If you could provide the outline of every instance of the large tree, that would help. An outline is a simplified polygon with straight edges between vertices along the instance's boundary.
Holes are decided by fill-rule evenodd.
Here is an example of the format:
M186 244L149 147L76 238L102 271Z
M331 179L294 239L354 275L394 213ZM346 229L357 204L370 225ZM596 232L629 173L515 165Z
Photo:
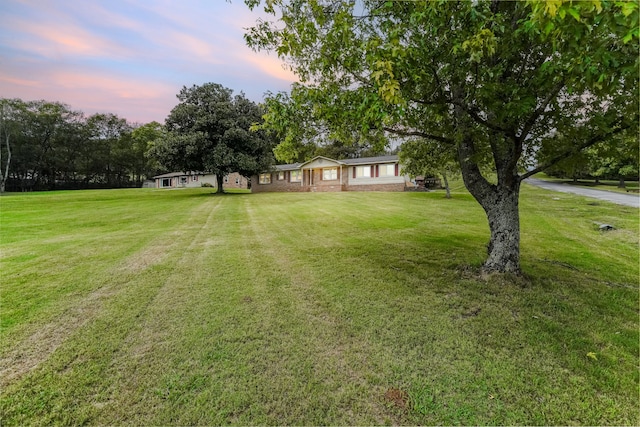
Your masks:
M122 186L130 179L134 161L131 138L132 126L123 118L111 113L98 113L89 117L86 121L89 138L91 165L90 170L93 174L94 179L101 179L107 186Z
M3 124L4 129L10 131L10 135L5 134L5 140L9 136L11 147L11 162L8 177L19 182L23 189L55 188L56 182L71 169L76 159L74 146L77 146L81 137L84 116L81 112L71 110L69 106L58 102L9 100L3 99L2 101L4 111Z
M171 169L209 172L216 175L218 192L223 192L224 176L232 172L237 172L244 176L248 177L268 169L271 165L273 144L267 132L263 130L251 131L252 126L261 123L263 111L259 106L245 97L243 93L233 96L233 91L216 83L207 83L200 86L184 87L177 96L180 102L170 113L166 120L165 126L167 131L166 137L156 142L154 153L162 164Z
M519 190L522 180L590 146L614 140L612 136L638 130L638 6L637 2L605 1L572 2L568 1L408 1L266 0L264 10L278 19L260 21L245 34L248 44L255 49L274 50L299 77L284 107L270 109L266 123L287 134L283 112L308 111L339 131L347 123L368 132L385 132L428 139L456 150L465 185L486 212L491 234L484 269L490 272L520 272ZM526 161L541 147L553 147L547 161L523 172ZM244 0L252 8L259 7L261 0ZM482 173L488 163L493 174Z
M142 182L143 176L147 178L160 173L162 168L158 162L151 154L155 142L162 139L164 135L164 129L163 125L155 121L146 124L137 126L131 133L133 165L134 167L133 172L138 182Z

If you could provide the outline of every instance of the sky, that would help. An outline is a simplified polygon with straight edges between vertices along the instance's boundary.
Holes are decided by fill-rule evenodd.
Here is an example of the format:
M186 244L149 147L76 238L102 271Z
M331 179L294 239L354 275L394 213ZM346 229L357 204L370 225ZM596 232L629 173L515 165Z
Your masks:
M296 77L282 66L282 62L274 53L256 52L247 47L243 39L244 29L253 25L260 14L248 10L242 0L145 0L0 0L0 98L19 98L25 101L36 100L59 101L87 114L112 113L133 123L163 122L178 101L176 97L183 85L189 87L209 82L218 83L238 93L242 90L251 101L262 102L265 92L288 91Z

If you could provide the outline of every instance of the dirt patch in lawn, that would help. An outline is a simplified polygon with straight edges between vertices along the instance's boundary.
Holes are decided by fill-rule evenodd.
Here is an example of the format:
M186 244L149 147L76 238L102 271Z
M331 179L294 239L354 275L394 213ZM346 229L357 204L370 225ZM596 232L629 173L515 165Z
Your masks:
M389 388L385 393L384 397L387 402L391 403L398 408L403 410L407 408L409 400L409 396L407 392L396 388Z
M169 246L164 244L155 244L144 249L132 255L125 260L122 270L135 273L143 271L155 265L161 264L166 258L170 250Z

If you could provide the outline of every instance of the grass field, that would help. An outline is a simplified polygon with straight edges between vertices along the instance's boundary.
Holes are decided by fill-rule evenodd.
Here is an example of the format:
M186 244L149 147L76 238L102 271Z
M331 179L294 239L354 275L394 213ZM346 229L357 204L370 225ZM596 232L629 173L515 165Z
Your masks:
M449 201L440 193L241 194L217 196L209 190L116 190L20 194L1 197L1 327L0 404L3 425L218 425L525 424L638 425L639 349L639 279L638 210L525 186L521 197L523 277L479 277L478 268L485 256L489 230L483 212L467 193L458 190ZM615 231L599 232L597 223L614 224Z

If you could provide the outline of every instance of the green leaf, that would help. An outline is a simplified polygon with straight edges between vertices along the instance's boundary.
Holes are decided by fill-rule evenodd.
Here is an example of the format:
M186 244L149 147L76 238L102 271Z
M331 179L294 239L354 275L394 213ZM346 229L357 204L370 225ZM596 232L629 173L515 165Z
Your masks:
M635 9L637 8L637 4L634 2L628 1L630 2L626 2L622 3L621 10L624 16L627 17L632 14Z
M593 0L593 3L595 7L597 13L599 13L603 11L602 5L600 0Z
M549 21L545 26L544 31L545 35L549 35L551 31L555 28L555 24L554 26L553 22Z
M576 21L581 22L580 14L579 14L578 10L575 9L577 8L572 7L567 10L567 11Z

